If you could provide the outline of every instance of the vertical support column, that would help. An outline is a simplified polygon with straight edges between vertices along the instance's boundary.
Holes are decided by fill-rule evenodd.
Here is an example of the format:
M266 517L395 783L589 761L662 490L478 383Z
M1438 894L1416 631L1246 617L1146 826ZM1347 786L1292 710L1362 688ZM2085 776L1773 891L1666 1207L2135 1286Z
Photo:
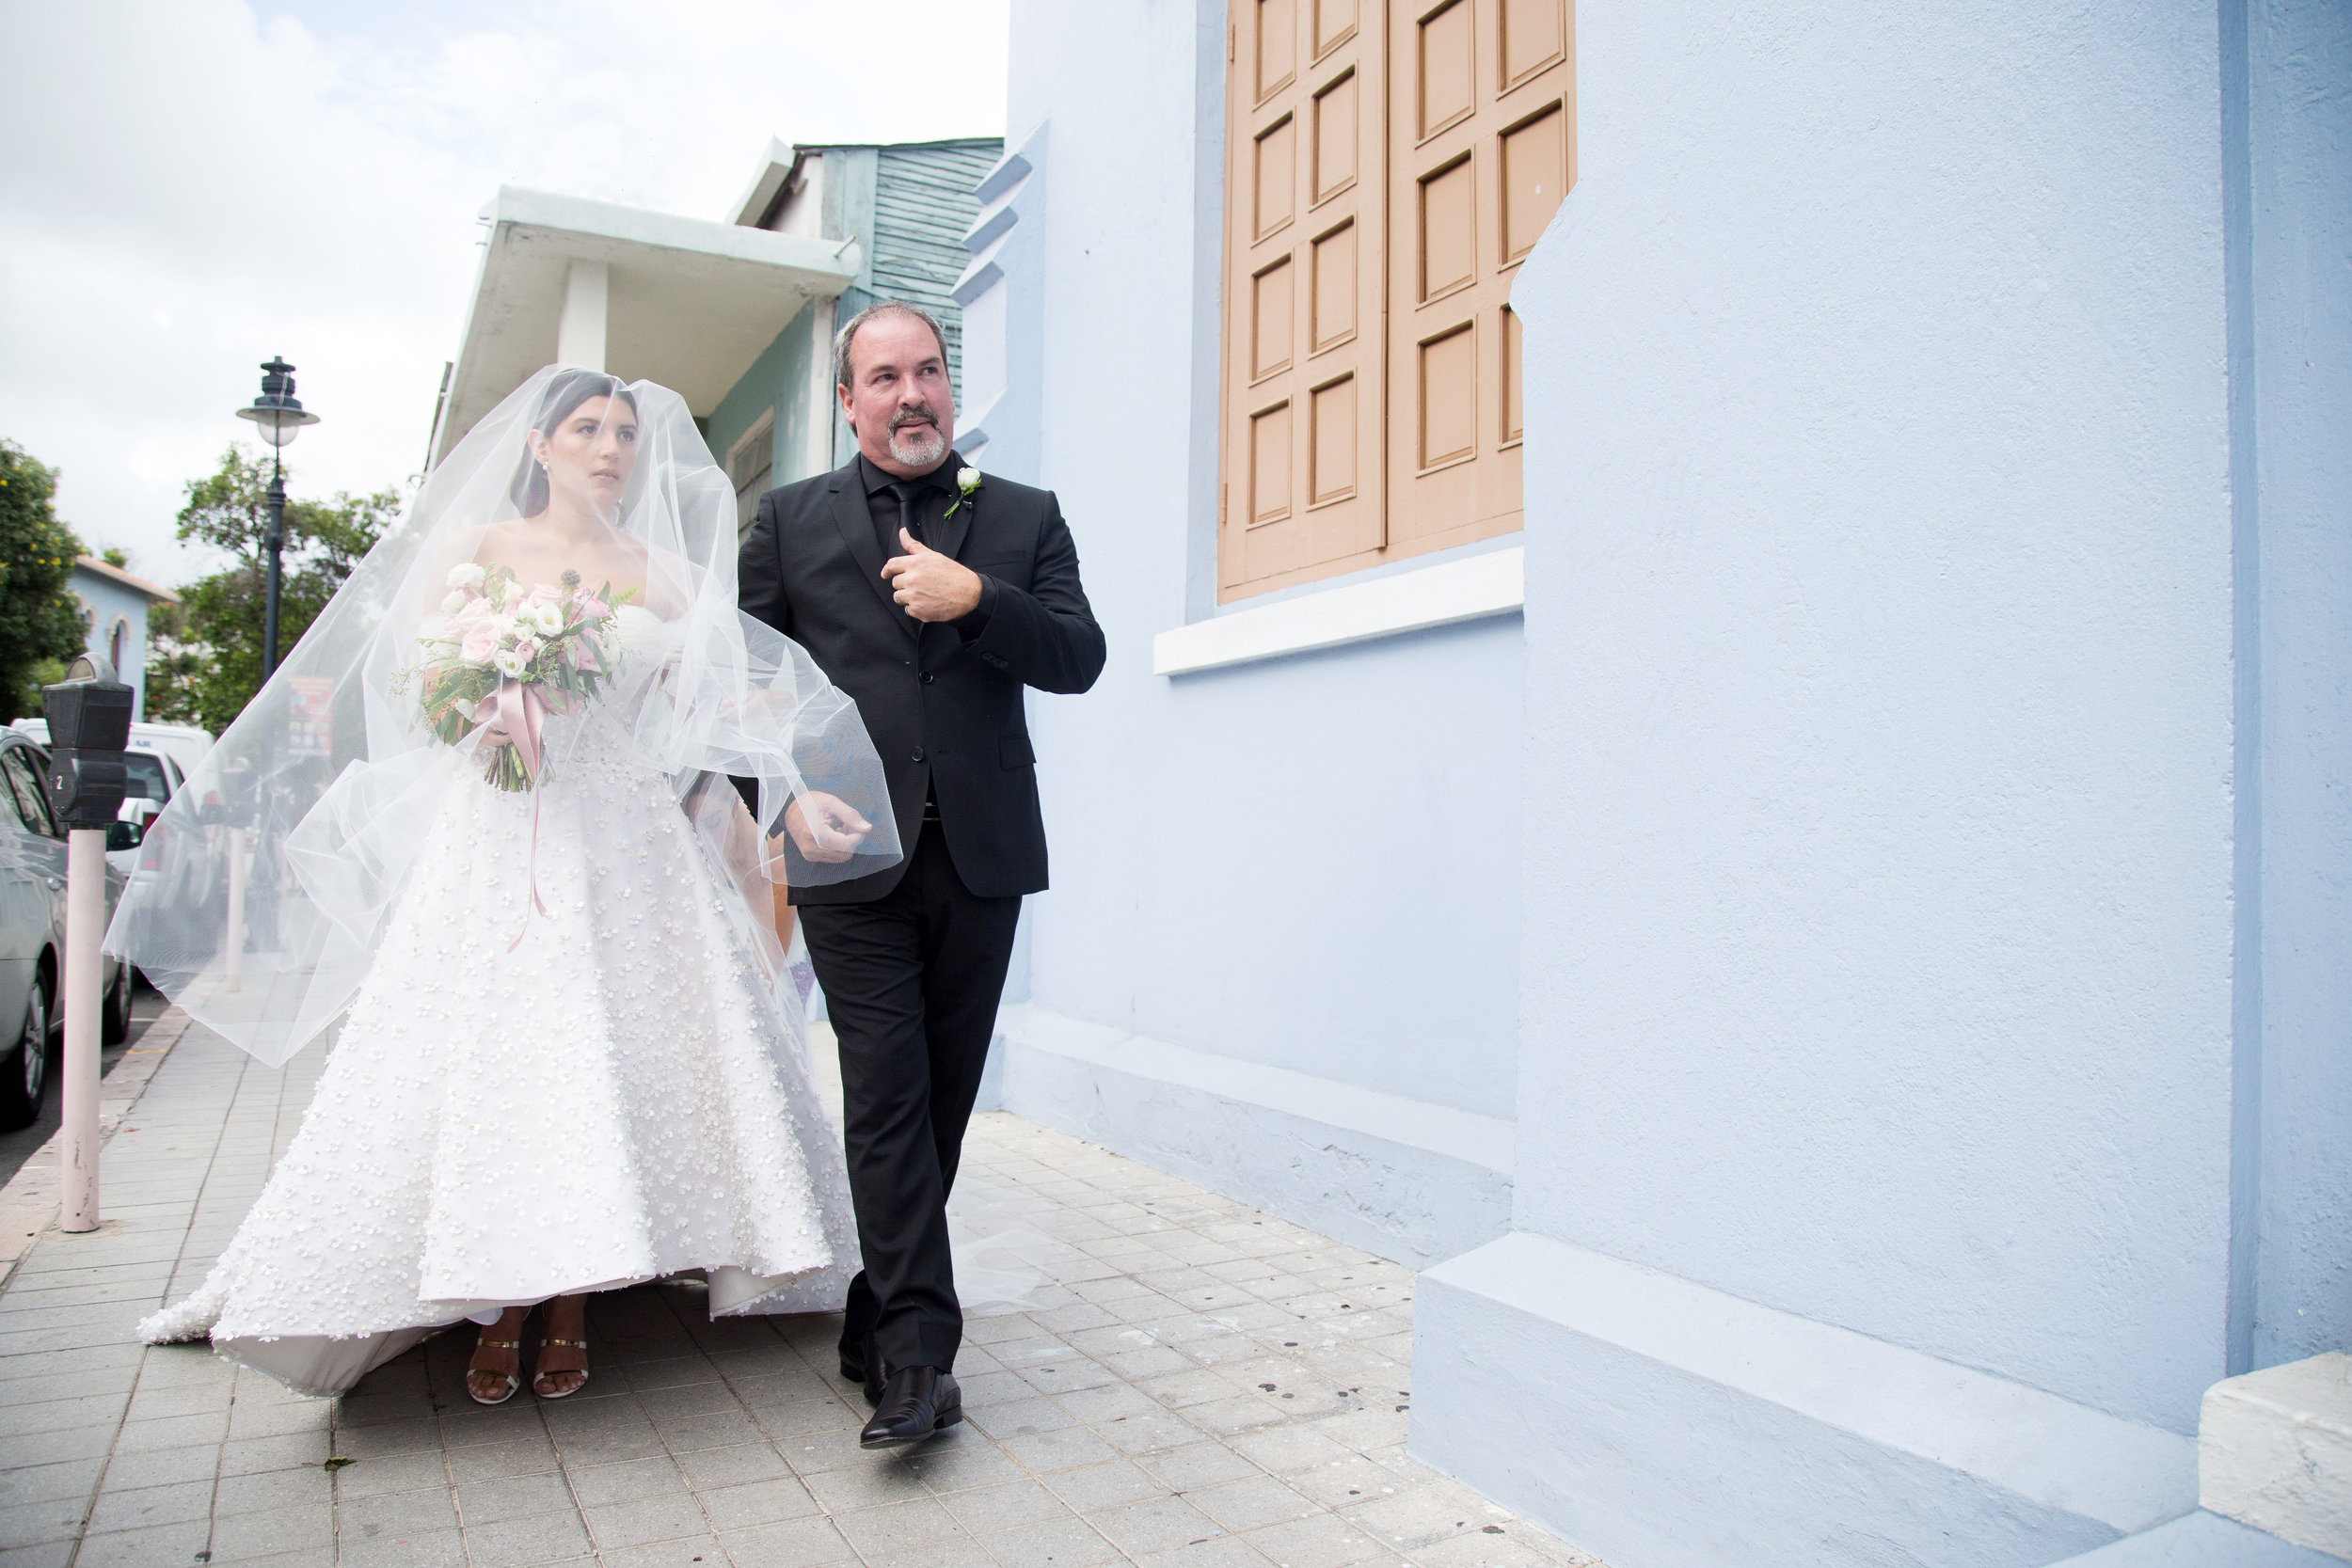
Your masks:
M101 1031L101 948L104 928L105 831L74 827L69 838L68 915L64 974L64 1027L60 1227L66 1232L89 1232L99 1227L99 1068Z
M838 402L832 360L833 340L838 325L838 299L820 297L811 300L810 372L814 395L807 423L804 471L810 474L825 473L837 465L834 444Z
M606 370L610 273L609 263L574 261L569 265L558 331L557 358L561 363L596 371Z
M241 989L243 953L246 938L245 911L246 874L246 832L241 828L230 828L229 832L229 881L226 916L226 929L222 990L233 993Z

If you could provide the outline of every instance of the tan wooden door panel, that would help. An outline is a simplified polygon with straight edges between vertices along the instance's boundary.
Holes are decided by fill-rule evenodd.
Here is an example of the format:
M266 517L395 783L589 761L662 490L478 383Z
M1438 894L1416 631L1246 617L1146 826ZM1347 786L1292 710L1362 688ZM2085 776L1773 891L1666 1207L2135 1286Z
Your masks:
M1375 557L1385 541L1385 355L1386 29L1362 25L1379 0L1245 0L1233 6L1229 121L1219 583L1223 596L1264 590L1346 560Z
M1232 0L1229 56L1218 593L1228 599L1518 529L1522 514L1521 338L1507 304L1512 281L1575 178L1573 0Z
M1390 316L1390 552L1433 548L1517 530L1522 515L1518 338L1507 307L1511 283L1573 179L1567 0L1399 0L1391 8L1391 254L1412 260L1416 276L1391 298Z

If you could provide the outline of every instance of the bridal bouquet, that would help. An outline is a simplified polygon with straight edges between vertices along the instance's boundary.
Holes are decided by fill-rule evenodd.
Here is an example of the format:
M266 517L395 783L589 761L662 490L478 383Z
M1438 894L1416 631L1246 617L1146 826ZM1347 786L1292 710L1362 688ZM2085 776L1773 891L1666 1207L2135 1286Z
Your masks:
M399 676L397 690L412 676L420 681L420 704L427 725L444 743L454 745L480 726L497 724L509 741L491 750L484 777L500 789L518 792L533 787L539 768L541 722L548 712L569 713L596 697L617 669L620 655L619 609L637 596L638 589L585 591L577 570L563 571L560 583L539 583L526 591L509 567L465 563L450 571L447 598L418 638L424 661Z

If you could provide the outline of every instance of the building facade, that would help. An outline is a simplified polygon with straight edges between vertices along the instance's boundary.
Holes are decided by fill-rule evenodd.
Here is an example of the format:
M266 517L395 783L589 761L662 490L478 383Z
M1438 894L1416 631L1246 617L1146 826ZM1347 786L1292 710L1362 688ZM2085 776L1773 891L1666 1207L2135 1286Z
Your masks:
M178 604L177 596L166 589L96 557L77 557L69 587L83 608L88 626L87 652L107 660L119 679L134 687L134 721L144 721L144 684L149 644L149 614L151 606Z
M951 360L959 359L961 318L949 293L966 257L961 240L978 209L973 187L1002 152L997 137L886 146L795 146L774 141L760 158L750 184L724 222L693 219L576 198L504 187L482 214L488 230L474 298L436 415L431 457L437 461L484 415L542 366L558 361L663 384L680 392L736 485L742 526L764 490L836 467L854 447L837 415L829 358L834 324L880 296L918 299L943 315Z
M1418 1290L1413 1451L1619 1567L2052 1563L2196 1514L2200 1400L2229 1376L2352 1345L2352 10L2313 0L1736 10L1584 0L1016 0L1006 157L983 178L962 277L965 428L985 467L1059 492L1112 654L1093 694L1032 705L1055 863L1001 1031L1002 1103L1427 1271Z

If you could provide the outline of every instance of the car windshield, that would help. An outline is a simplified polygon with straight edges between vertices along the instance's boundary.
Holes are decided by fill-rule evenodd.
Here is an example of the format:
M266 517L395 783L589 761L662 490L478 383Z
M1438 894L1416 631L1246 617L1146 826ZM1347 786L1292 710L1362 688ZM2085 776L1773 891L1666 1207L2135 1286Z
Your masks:
M134 751L125 752L126 799L152 800L160 804L168 802L170 792L166 768L159 754Z

